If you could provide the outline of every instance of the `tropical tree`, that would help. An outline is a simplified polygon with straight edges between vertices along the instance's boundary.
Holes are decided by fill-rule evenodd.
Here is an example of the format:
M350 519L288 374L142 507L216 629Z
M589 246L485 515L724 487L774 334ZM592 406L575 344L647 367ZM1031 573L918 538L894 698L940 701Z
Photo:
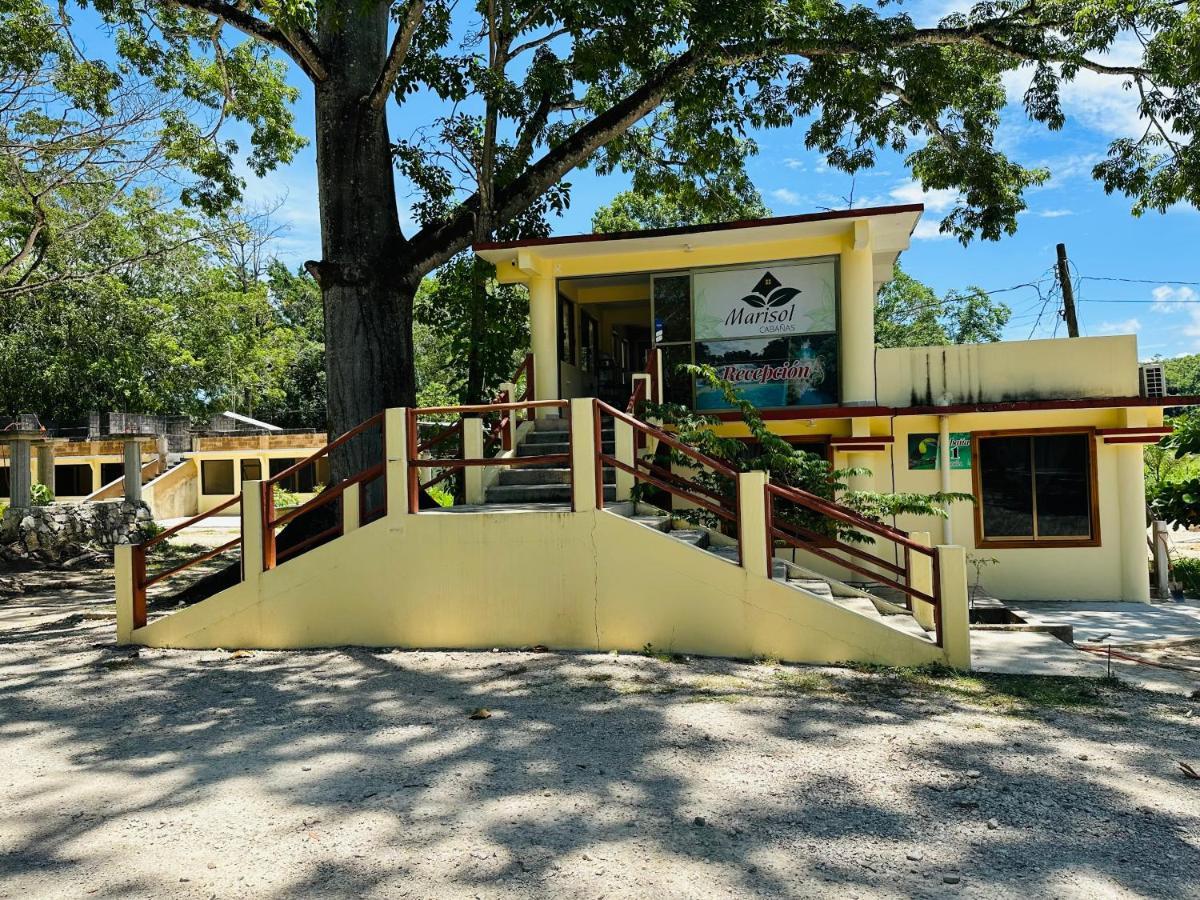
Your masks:
M689 182L671 184L648 191L632 189L617 194L610 203L598 208L592 218L592 230L597 233L608 233L688 226L719 222L765 218L771 214L759 193L738 163L728 166L731 170L698 183Z
M952 290L939 299L933 289L904 272L897 263L892 279L880 289L876 298L875 315L876 344L881 347L935 346L955 344L999 342L1012 310L1002 302L994 300L980 288L972 286L962 291Z
M116 63L86 58L71 39L70 3L43 6L24 0L3 21L5 65L25 65L30 37L40 38L62 72L86 64L102 74L91 97L72 98L99 110L131 82L151 80L159 90L183 94L194 109L163 112L168 156L190 168L196 179L182 195L185 202L216 205L236 198L238 144L222 124L240 121L250 130L249 168L259 175L299 148L290 106L299 93L285 81L286 61L312 83L323 257L308 264L324 295L330 424L336 431L415 397L412 302L422 277L523 215L555 212L569 202L568 175L579 167L630 172L635 187L695 181L744 149L747 130L805 124L804 143L846 173L872 166L879 146L905 153L908 166L926 189L956 189L961 198L941 227L963 241L1013 232L1026 189L1048 175L1010 160L994 141L1008 76L1028 77L1027 115L1054 130L1064 123L1058 89L1084 71L1108 76L1135 89L1146 129L1141 136L1114 141L1094 172L1107 190L1128 193L1138 213L1200 198L1200 154L1191 139L1200 121L1196 63L1200 26L1189 4L1156 0L990 0L921 28L899 7L759 0L690 4L483 0L463 6L440 0L275 3L216 0L94 0L89 6L111 32ZM396 171L414 196L415 229L402 230L396 203ZM1138 59L1120 64L1107 56L1117 40L1131 32L1137 37ZM438 98L431 120L418 121L417 98ZM334 460L335 475L364 460L347 454ZM390 135L388 107L394 102L403 137Z

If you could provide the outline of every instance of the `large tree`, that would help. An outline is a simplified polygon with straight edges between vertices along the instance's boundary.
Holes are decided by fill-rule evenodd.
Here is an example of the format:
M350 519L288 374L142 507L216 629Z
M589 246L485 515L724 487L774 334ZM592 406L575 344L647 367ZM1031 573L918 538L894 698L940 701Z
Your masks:
M1107 188L1131 194L1138 210L1198 200L1200 157L1191 139L1200 121L1200 28L1191 5L1168 0L994 0L921 28L897 5L849 6L830 0L755 0L661 3L482 0L463 6L440 0L90 0L111 30L121 66L90 61L109 73L111 88L97 91L97 106L133 79L151 79L159 90L178 91L212 115L203 122L175 111L164 116L167 152L200 176L185 199L214 203L237 193L236 147L220 126L231 118L250 123L250 169L260 173L296 151L288 89L279 60L287 60L312 83L323 257L308 266L323 290L330 428L343 429L385 407L414 401L412 300L423 276L521 215L551 211L567 202L567 175L578 167L632 170L635 185L696 180L742 148L748 129L805 125L804 142L845 172L873 165L878 146L906 153L909 168L927 189L952 188L963 198L942 225L960 238L995 238L1014 229L1025 189L1046 176L1008 159L993 139L1006 96L1001 76L1023 68L1030 79L1024 103L1030 117L1054 129L1062 125L1059 86L1084 71L1113 76L1113 91L1128 83L1139 99L1146 133L1114 144L1094 172ZM55 5L15 15L32 22L65 65L81 55ZM416 227L402 230L396 200L396 170L415 195ZM1106 53L1125 35L1136 36L1139 59L1132 63L1110 61ZM0 43L8 64L23 62L19 34ZM347 455L334 461L336 474L362 462ZM432 99L435 112L428 122L416 118ZM401 138L389 131L389 107Z

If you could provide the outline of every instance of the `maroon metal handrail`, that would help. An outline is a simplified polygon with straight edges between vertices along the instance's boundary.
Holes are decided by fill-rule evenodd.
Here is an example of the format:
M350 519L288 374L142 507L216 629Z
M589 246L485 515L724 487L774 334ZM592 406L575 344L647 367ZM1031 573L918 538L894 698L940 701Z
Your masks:
M914 540L905 532L871 520L853 511L798 488L766 484L765 496L768 572L774 560L774 541L778 539L790 545L902 592L910 605L913 599L930 603L934 610L935 644L942 646L942 615L939 560L935 550ZM882 538L904 549L904 564L900 565L881 558L851 543L830 537L793 522L782 521L776 516L774 500L782 499L853 528ZM913 553L927 556L931 562L931 590L926 592L913 587ZM839 553L853 558L844 559Z
M628 465L613 454L604 454L601 436L601 416L607 415L628 425L635 433L653 437L691 459L699 466L713 471L729 479L737 486L737 473L729 466L700 452L667 433L631 416L600 400L595 400L593 405L595 455L597 460L596 471L596 502L598 508L604 509L603 482L603 466L608 465L681 498L727 521L738 522L738 498L721 498L705 486L689 483L677 476L666 478L661 468L650 463L640 462L635 453L634 465ZM726 507L721 501L732 499L733 509Z
M453 414L477 418L490 413L514 413L520 410L547 408L565 409L569 405L567 400L528 400L513 402L418 408L409 408L406 412L408 497L410 514L418 514L420 506L420 492L448 477L456 470L469 467L488 466L520 467L547 464L563 464L570 466L572 454L547 454L532 456L499 456L467 459L463 457L443 458L425 458L420 456L423 447L417 440L418 417L422 415L442 415ZM423 484L420 480L420 471L424 468L440 468L445 470L435 478ZM457 427L463 427L461 418Z
M133 628L143 627L147 621L147 610L146 601L148 589L155 584L211 559L239 545L242 540L241 536L164 571L148 576L146 571L147 551L189 527L216 515L240 502L243 496L239 493L209 510L163 531L140 543L132 546L132 562Z
M274 488L278 483L370 429L378 426L380 433L381 457L386 461L384 413L380 412L344 433L311 455L261 483L262 561L263 571L269 571L279 564L300 554L327 539L344 533L346 513L344 507L337 523L286 548L282 552L277 550L276 531L305 514L332 503L341 497L351 484L365 484L386 477L385 463L381 462L331 485L304 503L277 516L274 501ZM386 514L386 486L383 504L370 510L366 508L366 492L360 492L358 516L360 524L365 524Z

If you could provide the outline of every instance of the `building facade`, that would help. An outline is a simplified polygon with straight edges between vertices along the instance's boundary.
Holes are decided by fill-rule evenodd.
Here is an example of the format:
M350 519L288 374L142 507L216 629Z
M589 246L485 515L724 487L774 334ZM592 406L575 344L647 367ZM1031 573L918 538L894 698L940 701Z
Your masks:
M870 470L851 479L851 489L887 492L962 492L974 500L952 504L944 522L899 518L897 528L933 532L937 543L964 545L987 592L1010 599L1149 600L1142 446L1162 438L1164 398L1140 396L1136 339L1134 335L881 350L874 345L875 297L916 228L922 206L898 206L630 234L576 236L480 245L476 253L495 264L500 281L528 285L536 396L540 399L595 396L623 406L650 350L660 351L663 398L718 417L722 434L744 437L745 429L719 393L677 369L681 362L708 363L761 411L774 431L838 467Z

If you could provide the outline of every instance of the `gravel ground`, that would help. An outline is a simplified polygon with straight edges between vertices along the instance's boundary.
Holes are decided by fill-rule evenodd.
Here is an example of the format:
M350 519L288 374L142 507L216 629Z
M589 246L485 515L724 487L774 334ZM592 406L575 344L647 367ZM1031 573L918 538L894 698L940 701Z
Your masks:
M35 577L0 613L0 897L743 897L1200 897L1200 781L1185 777L1180 761L1200 769L1200 703L1091 683L1003 678L938 677L708 660L519 652L457 653L351 649L285 653L134 651L112 645L110 580L103 572Z

